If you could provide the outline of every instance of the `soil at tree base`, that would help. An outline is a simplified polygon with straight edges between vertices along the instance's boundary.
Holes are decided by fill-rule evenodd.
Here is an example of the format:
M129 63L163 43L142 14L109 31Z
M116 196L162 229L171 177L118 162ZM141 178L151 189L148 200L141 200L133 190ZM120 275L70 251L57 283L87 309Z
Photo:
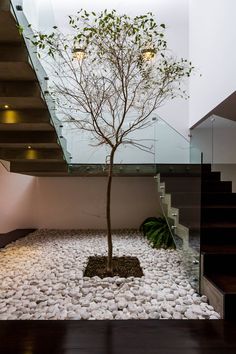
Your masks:
M117 276L125 278L130 277L143 277L143 272L138 259L139 258L127 256L122 257L113 257L113 272L112 276ZM89 258L88 263L84 273L84 277L90 277L97 276L103 278L110 276L107 271L107 257L103 256L93 256Z

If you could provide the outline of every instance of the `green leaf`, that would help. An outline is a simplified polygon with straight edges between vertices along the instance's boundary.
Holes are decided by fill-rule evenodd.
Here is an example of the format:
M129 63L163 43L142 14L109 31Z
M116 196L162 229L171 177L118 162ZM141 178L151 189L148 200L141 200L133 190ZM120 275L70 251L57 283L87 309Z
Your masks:
M20 25L16 25L16 26L18 30L20 35L22 35L24 31L24 28Z
M165 218L163 217L155 218L157 217L150 217L146 219L145 219L143 223L141 224L140 229L144 234L152 245L153 247L158 248L175 248L175 244Z

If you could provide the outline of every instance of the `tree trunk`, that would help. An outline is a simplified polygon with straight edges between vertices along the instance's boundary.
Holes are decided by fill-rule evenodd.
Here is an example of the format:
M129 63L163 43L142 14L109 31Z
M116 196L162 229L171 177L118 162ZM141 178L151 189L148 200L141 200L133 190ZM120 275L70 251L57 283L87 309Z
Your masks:
M113 274L112 256L113 248L112 243L111 224L111 191L113 172L113 167L114 159L115 149L112 149L110 155L110 161L108 175L107 185L106 204L106 209L107 229L107 236L108 248L107 267L107 271L109 275Z

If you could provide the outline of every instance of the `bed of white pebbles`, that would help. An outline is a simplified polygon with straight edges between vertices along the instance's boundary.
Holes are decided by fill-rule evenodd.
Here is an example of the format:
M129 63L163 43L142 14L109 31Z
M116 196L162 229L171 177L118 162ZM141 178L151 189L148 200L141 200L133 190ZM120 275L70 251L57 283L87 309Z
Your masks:
M40 230L9 245L0 251L0 320L23 319L73 320L86 319L90 320L117 319L219 319L219 315L207 302L207 297L198 295L191 287L181 264L179 251L152 249L144 238L137 233L121 233L114 235L114 255L121 256L126 255L138 257L144 273L143 278L123 278L115 277L102 279L98 277L88 278L82 275L90 255L106 255L106 234L90 232L47 230Z

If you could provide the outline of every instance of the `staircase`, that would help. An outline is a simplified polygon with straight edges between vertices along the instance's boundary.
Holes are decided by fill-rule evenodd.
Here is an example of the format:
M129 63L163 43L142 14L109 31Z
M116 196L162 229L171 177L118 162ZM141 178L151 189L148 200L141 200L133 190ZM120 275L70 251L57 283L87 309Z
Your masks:
M165 190L165 195L169 197L169 210L168 217L173 219L175 227L175 234L182 240L184 249L190 248L197 253L199 253L200 243L199 234L200 236L200 212L201 190L201 165L196 165L176 165L166 166L166 169L160 172L162 188Z
M228 319L232 319L236 317L236 217L236 193L232 193L232 183L227 181L220 181L220 172L211 172L211 165L202 165L201 175L191 167L189 171L178 172L172 167L172 171L161 173L161 179L165 186L165 192L171 194L171 207L178 209L178 222L188 228L188 237L187 241L190 248L196 248L200 229L201 226L200 251L200 259L201 263L200 276L200 293L207 295L210 302L223 318ZM201 218L200 215L200 204L201 206Z
M0 5L0 110L0 160L2 160L5 166L9 165L9 170L13 172L27 174L37 176L60 176L67 175L67 166L59 140L55 129L52 123L50 114L34 70L29 62L29 58L25 44L16 26L16 21L10 10L10 0L1 0ZM9 164L4 163L4 161L9 161Z
M207 295L213 306L220 312L222 317L226 319L235 319L236 315L236 223L236 193L232 193L232 182L221 182L219 172L211 172L210 165L204 165L204 188L202 196L202 209L201 256L201 292Z
M176 244L182 251L182 264L187 274L189 282L196 291L199 292L199 284L200 276L199 272L200 246L200 212L201 190L201 164L172 164L159 167L160 171L159 193L161 194L161 203L163 206L164 212L173 228L173 232Z

